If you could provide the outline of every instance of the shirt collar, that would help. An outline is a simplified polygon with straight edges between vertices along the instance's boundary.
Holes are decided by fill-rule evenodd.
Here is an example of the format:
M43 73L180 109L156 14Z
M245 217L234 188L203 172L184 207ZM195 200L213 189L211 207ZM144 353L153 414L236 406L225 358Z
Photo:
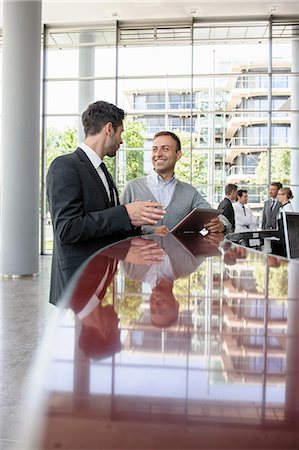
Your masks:
M169 184L175 182L176 180L175 174L173 174L173 175L170 179L166 181L154 170L150 173L150 175L149 176L154 184L157 185L160 183Z
M78 146L82 149L91 162L95 169L98 169L99 165L103 162L101 158L98 156L96 152L87 145L84 143L80 143Z

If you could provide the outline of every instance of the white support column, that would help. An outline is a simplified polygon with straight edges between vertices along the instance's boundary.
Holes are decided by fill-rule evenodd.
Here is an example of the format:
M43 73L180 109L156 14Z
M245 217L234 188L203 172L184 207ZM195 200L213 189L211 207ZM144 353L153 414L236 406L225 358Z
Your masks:
M2 125L3 133L1 155L2 179L1 206L1 273L7 276L37 274L39 269L39 176L40 120L40 69L41 47L41 0L25 1L4 0L3 5L3 113Z
M290 180L291 188L293 192L294 196L292 203L295 211L299 213L299 112L293 112L291 115L291 160L290 164L291 168L290 173ZM292 110L295 111L295 110L299 111L299 75L295 75L292 77L291 88L291 100ZM297 36L297 40L292 40L292 72L296 72L299 73L299 30L294 30L294 34Z
M82 129L81 116L82 112L86 109L89 104L95 101L94 96L94 80L80 80L78 86L78 111L80 115L78 122L78 142L82 142L85 138L83 128ZM94 77L95 71L95 46L88 45L88 46L79 47L79 77ZM80 44L92 44L94 41L94 35L91 33L81 32L80 39Z

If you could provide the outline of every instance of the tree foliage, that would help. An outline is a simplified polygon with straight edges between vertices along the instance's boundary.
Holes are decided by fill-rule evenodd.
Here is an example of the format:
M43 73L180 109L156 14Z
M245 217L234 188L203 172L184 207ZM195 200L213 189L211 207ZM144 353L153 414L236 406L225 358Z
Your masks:
M272 299L283 300L287 299L288 293L288 267L286 263L282 263L279 267L273 267L269 268L268 276L268 280L266 280L266 275L264 267L256 267L254 272L254 276L256 281L257 288L257 292L263 294L265 291L266 281L268 281L268 297Z
M124 182L140 176L144 175L144 153L143 149L144 145L144 139L143 134L145 127L143 123L131 120L125 122L125 129L122 135L123 143L123 150L119 150L118 155L118 166L125 175ZM47 170L54 159L59 156L74 151L77 145L77 128L69 128L65 131L58 130L53 127L47 130L46 145L46 168ZM105 162L110 173L114 175L115 167L115 158L106 158ZM125 152L125 158L122 157L122 151Z
M126 181L139 177L144 175L144 141L143 133L145 129L144 123L130 120L130 121L125 122L125 128L122 136L124 144L126 156ZM132 150L134 149L140 149L138 150Z
M178 130L174 131L181 140L182 150L182 156L176 166L175 170L177 178L188 183L190 182L190 178L191 176L193 186L199 186L207 183L207 159L204 155L200 150L192 150L192 154L190 149L191 145L190 133L185 132ZM192 146L193 148L195 145L195 140Z
M142 283L139 281L130 279L126 277L125 280L124 289L125 295L121 300L117 302L117 311L118 315L122 320L123 324L129 325L140 320L142 313L140 306L142 302Z
M47 130L46 143L46 169L47 171L52 161L57 157L64 154L72 152L76 148L77 144L77 128L69 128L65 131L60 131L53 127L52 127Z
M276 150L272 150L271 155L271 180L278 181L287 186L290 182L290 154L291 156L290 148L286 148L284 149ZM261 152L259 156L258 164L255 170L255 178L254 180L255 184L267 184L267 177L268 157L266 152Z

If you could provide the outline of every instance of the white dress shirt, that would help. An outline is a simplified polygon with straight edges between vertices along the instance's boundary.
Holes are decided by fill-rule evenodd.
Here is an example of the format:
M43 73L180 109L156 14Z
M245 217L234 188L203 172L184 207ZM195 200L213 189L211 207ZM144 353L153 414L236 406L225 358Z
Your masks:
M256 230L257 228L257 219L253 214L251 210L247 205L243 205L239 202L238 201L233 204L233 206L235 214L235 232L240 232L245 231Z
M97 154L94 150L84 143L81 143L77 146L82 149L96 170L100 177L104 185L107 192L108 197L111 201L110 196L110 192L109 187L106 176L100 166L100 165L103 161Z
M279 212L283 212L281 211L288 212L293 212L294 210L292 205L291 202L289 202L281 206Z

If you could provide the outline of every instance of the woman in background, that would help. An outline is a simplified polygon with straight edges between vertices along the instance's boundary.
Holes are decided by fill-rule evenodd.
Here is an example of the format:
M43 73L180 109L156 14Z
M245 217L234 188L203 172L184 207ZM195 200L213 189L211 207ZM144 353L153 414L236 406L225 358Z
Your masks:
M282 187L284 188L279 189L277 196L279 201L281 202L282 206L280 207L279 214L284 211L285 212L294 212L293 207L290 200L294 197L293 196L291 189L287 187Z

